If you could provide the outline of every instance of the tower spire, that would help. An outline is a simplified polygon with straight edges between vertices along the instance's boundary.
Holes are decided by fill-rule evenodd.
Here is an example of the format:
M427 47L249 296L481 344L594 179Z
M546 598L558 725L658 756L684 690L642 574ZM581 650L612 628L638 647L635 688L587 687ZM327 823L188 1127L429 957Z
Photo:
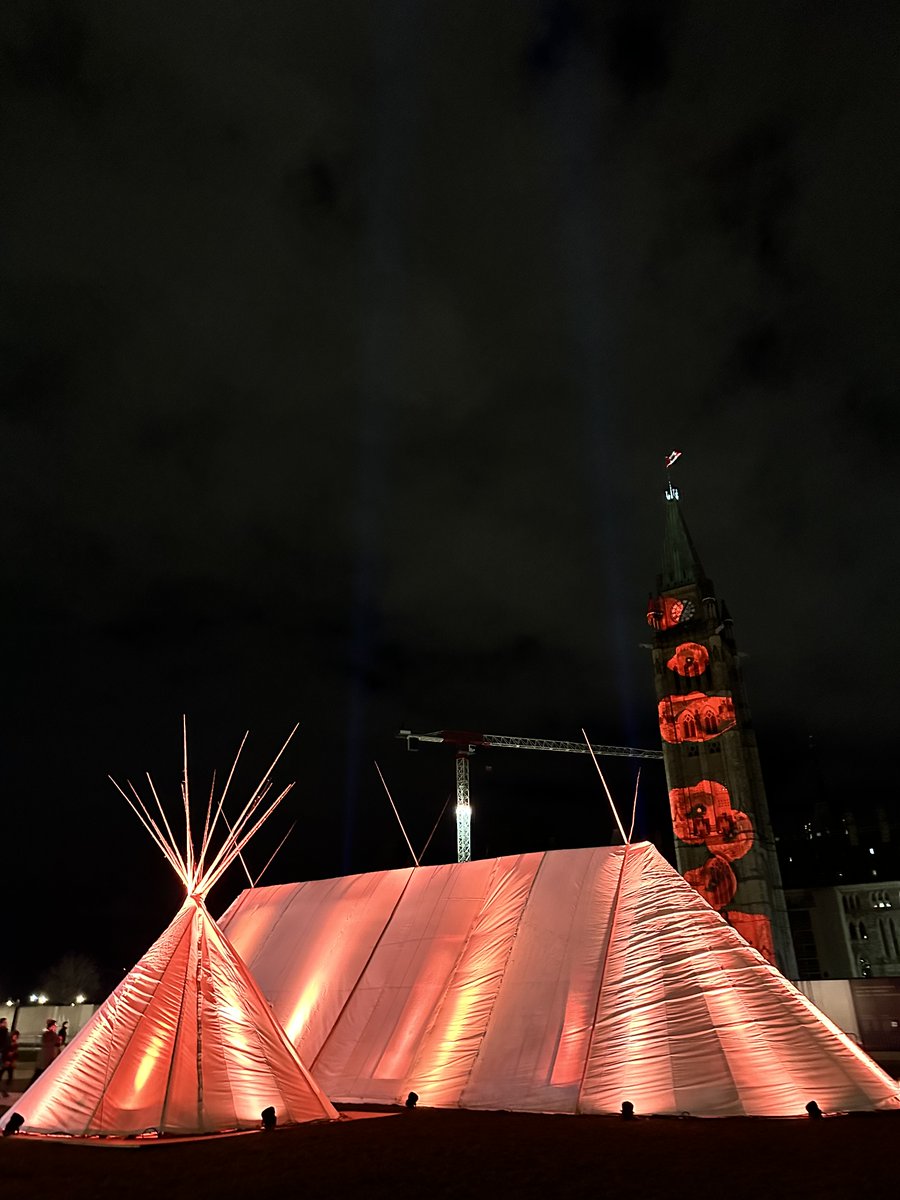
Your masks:
M665 458L667 485L665 491L665 530L663 546L662 569L657 579L657 590L660 595L668 589L694 585L699 587L703 597L714 594L713 582L707 577L685 521L681 507L679 490L672 481L671 468L682 455L681 451L673 450Z
M658 578L658 588L660 592L669 589L693 584L699 587L704 596L712 594L713 586L706 574L684 518L678 490L670 484L666 489L665 527L661 573Z

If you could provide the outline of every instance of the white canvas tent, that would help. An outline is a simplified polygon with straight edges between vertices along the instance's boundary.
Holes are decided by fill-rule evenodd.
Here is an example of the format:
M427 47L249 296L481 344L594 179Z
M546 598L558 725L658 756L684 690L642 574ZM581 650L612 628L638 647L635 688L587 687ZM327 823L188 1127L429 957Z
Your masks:
M179 851L160 805L165 835L134 791L139 815L187 888L187 900L170 925L65 1050L0 1121L2 1129L15 1113L23 1118L22 1133L129 1137L149 1133L190 1135L260 1127L262 1110L274 1106L279 1124L334 1118L338 1115L302 1063L248 971L206 909L204 897L284 795L261 809L269 786L265 778L215 854L210 842L221 811L221 802L212 822L210 801L199 854L193 852L186 785L183 797L187 832L185 855Z
M826 1111L899 1107L898 1086L715 913L649 843L625 847L549 852L246 890L220 921L250 967L304 1061L335 1101L398 1103L414 1090L424 1105L553 1112L617 1113L627 1100L642 1114L803 1116L810 1099Z

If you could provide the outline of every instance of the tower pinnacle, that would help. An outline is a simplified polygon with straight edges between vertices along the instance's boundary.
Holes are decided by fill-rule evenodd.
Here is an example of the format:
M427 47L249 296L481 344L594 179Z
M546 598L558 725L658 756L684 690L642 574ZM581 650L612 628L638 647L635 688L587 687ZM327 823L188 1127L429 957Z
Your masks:
M701 590L701 596L713 595L714 590L712 581L707 577L683 516L679 491L670 483L666 490L665 527L661 572L657 580L659 594L669 589L695 585Z

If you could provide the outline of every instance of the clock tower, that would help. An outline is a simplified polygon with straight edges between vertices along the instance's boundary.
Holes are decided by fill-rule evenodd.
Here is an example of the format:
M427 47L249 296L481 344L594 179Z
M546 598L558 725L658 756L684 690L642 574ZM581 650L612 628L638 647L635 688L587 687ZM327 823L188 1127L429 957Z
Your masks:
M683 517L678 491L670 483L665 494L665 529L662 569L646 615L653 632L652 654L659 719L678 870L739 933L790 978L796 978L796 966L757 747L730 616L702 566Z

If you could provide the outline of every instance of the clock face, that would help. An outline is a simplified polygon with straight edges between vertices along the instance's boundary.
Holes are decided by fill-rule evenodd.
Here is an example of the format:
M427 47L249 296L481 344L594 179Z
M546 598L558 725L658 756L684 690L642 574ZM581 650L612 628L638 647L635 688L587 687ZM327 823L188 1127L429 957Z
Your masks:
M673 596L651 597L648 608L647 620L651 627L658 630L667 630L693 619L696 611L694 602L690 600L685 601Z

